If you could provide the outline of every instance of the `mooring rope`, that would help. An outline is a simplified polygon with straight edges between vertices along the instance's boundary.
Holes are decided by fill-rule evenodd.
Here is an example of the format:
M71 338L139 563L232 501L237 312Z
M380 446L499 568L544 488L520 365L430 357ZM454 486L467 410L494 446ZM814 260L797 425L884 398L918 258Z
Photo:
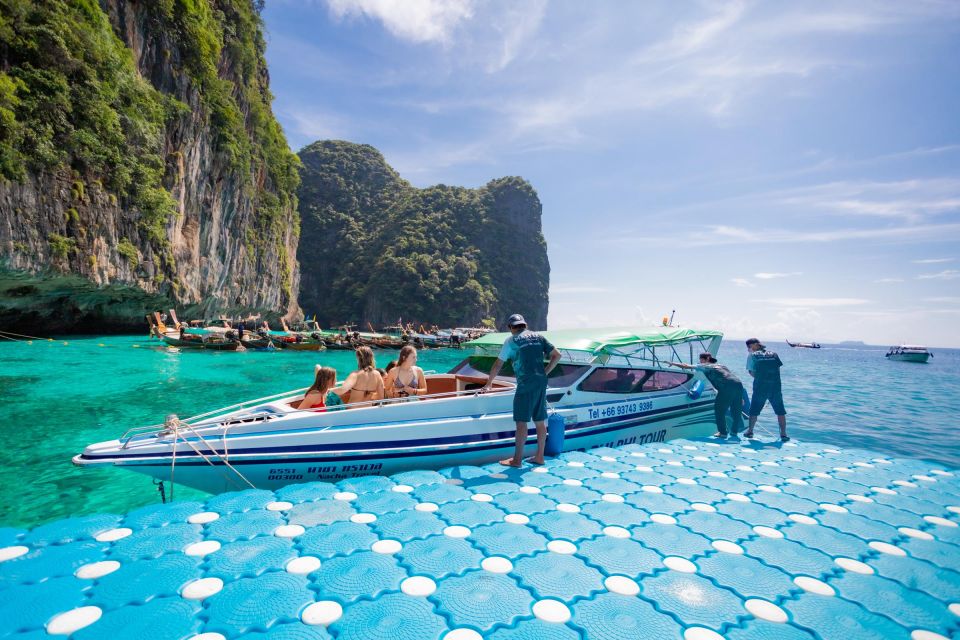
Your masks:
M21 334L4 330L0 330L0 334L5 334L18 337L25 338L32 340L49 341L53 342L53 338L43 338Z
M176 459L176 445L180 436L179 432L182 427L194 434L222 463L251 488L256 489L255 485L251 482L222 455L200 434L188 423L181 420L175 415L170 415L165 422L165 430L174 432L174 444L171 465L171 502L173 498L173 482ZM228 482L235 483L233 479L224 472L207 456L184 436L184 442L208 464L219 471Z

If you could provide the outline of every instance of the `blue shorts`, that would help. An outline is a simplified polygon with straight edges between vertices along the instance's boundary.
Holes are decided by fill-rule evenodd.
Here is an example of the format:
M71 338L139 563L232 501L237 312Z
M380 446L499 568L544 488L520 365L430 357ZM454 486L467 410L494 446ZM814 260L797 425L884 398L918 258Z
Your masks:
M769 401L774 411L775 415L780 416L786 415L783 401L781 384L759 384L754 383L749 413L750 418L759 416L766 402Z
M518 386L514 397L513 408L513 417L515 422L545 421L547 417L546 404L546 396L547 384L538 385L530 385Z

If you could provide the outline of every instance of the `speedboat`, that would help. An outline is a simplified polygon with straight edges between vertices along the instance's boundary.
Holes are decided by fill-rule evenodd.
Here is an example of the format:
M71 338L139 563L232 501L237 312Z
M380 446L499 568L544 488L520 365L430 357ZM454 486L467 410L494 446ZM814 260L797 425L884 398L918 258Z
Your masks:
M794 343L786 339L786 343L791 347L795 348L799 348L820 349L821 345L815 342L804 343L800 342Z
M170 347L224 351L234 351L243 348L237 332L229 326L217 326L195 327L180 323L174 309L170 309L170 318L174 323L173 327L168 327L158 311L145 316L150 326L150 334L159 338Z
M166 330L160 336L164 343L171 347L184 348L198 348L221 351L234 351L241 348L241 343L236 332L228 329L220 331L212 331L205 328L185 328L182 332L178 330Z
M897 361L925 363L934 355L928 351L926 347L917 345L902 345L891 347L885 357L890 360Z
M131 428L117 439L90 445L72 461L81 467L120 467L212 492L248 487L275 488L289 483L338 480L361 475L392 474L404 470L482 464L509 457L514 451L515 429L511 408L517 384L508 362L487 393L481 390L508 334L488 334L464 345L473 352L447 373L426 376L428 393L412 401L401 399L355 403L336 411L299 409L305 389L253 400L182 420L172 415L162 424ZM653 330L618 329L545 331L541 334L558 348L562 358L549 377L547 396L550 413L560 417L564 425L563 451L704 436L714 432L714 389L693 373L669 366L668 362L692 362L701 351L716 354L722 340L721 332L666 327ZM527 454L535 451L536 437L527 439Z

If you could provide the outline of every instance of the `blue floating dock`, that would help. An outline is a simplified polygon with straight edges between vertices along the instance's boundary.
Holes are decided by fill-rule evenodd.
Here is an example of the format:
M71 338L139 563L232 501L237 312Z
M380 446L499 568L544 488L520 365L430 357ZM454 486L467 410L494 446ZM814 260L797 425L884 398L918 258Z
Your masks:
M150 506L124 516L99 515L52 522L28 531L0 528L0 638L35 639L50 637L171 640L629 640L644 638L688 640L855 640L860 638L930 640L960 637L960 473L923 462L812 443L765 444L684 440L568 453L535 468L463 467L291 486L274 492L253 490L216 496L207 501Z

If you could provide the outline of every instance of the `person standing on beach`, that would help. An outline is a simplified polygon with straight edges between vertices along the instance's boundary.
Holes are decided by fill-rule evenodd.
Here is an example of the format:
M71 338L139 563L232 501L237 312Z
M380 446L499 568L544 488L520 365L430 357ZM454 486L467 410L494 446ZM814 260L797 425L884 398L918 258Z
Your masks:
M546 394L549 374L557 364L561 356L559 350L540 334L527 330L527 323L521 314L513 314L508 319L508 327L512 335L506 339L500 353L491 370L483 391L489 390L505 362L512 361L517 382L513 406L513 417L516 424L515 452L513 457L500 461L503 466L521 467L525 445L528 435L528 422L534 421L538 440L536 453L529 461L540 466L544 461L544 452L546 440ZM544 357L549 357L548 363L544 365Z
M726 418L728 413L733 417L732 426L729 433L729 438L736 439L739 432L743 430L743 394L744 390L742 382L725 366L717 363L717 359L711 354L706 352L699 355L699 365L669 362L668 365L674 366L684 369L694 369L702 373L710 383L718 391L714 407L717 432L713 437L724 438L728 437Z
M752 439L755 424L765 404L769 401L778 420L781 442L790 441L786 431L786 413L783 402L780 369L784 365L775 352L769 350L756 338L750 338L746 343L748 354L746 367L753 379L753 391L750 404L748 428L744 436Z

